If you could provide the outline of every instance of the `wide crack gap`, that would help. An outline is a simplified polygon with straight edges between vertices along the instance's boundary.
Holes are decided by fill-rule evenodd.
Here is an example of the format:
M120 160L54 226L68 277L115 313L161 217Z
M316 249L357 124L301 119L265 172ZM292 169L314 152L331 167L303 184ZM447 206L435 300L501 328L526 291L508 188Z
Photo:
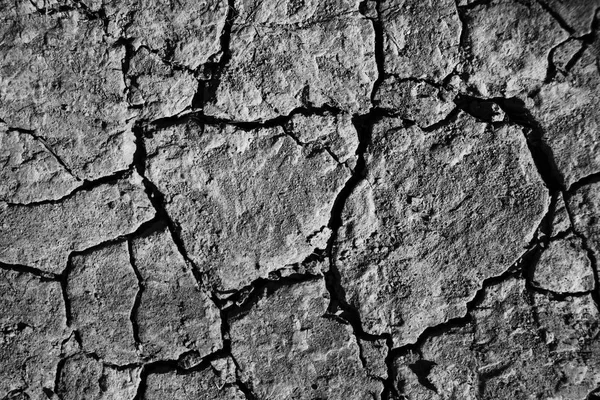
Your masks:
M585 400L600 400L600 386L591 391L586 397Z
M461 5L458 4L458 1L454 2L456 3L456 8L459 9L467 10L476 8L480 6L484 6L488 5L492 3L492 0L478 0L467 4Z
M551 148L543 141L544 131L540 124L538 123L527 108L522 100L515 97L509 98L495 97L486 99L465 95L457 96L455 103L464 111L473 116L486 122L491 122L486 116L494 114L490 109L491 105L497 104L507 116L509 121L524 128L524 132L527 145L539 175L546 186L552 194L565 190L564 183L564 179L557 166ZM475 113L474 110L481 110Z
M375 100L378 90L386 76L385 73L385 50L384 41L385 43L384 34L385 36L382 15L382 0L375 0L375 6L376 18L368 18L372 22L374 33L374 54L378 75L373 85L370 96L371 106L375 106L376 101Z
M438 390L436 386L429 380L429 375L433 367L438 364L434 362L426 360L422 358L411 364L408 364L409 369L417 376L417 380L421 385L437 394L438 394Z
M461 31L459 38L460 62L455 66L454 71L449 74L444 80L444 84L447 85L451 82L453 76L455 75L461 78L464 82L468 82L466 71L459 72L459 67L461 64L468 65L472 64L473 55L469 38L468 21L467 13L469 9L468 7L463 7L459 5L459 0L455 0L454 3L457 15L460 23ZM473 4L472 8L487 4L487 1L480 1Z
M73 5L63 4L50 7L38 7L36 3L32 0L28 2L35 8L35 12L41 15L46 16L52 16L57 14L73 12L81 12L85 17L87 21L102 20L104 25L106 26L107 22L106 14L105 14L103 9L96 12L90 10L85 4L80 1L76 0Z
M567 193L567 195L571 195L581 188L590 185L595 184L600 182L600 172L596 172L596 173L591 174L584 177L571 184Z

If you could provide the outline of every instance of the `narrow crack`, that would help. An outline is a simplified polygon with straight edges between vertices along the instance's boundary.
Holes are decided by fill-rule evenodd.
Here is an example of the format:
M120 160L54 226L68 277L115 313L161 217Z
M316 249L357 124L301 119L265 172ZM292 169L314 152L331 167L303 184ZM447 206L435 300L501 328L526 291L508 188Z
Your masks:
M59 204L68 199L73 197L79 193L82 192L91 190L103 184L113 184L120 180L124 179L131 171L131 167L125 170L120 170L108 175L92 180L83 180L81 184L63 196L57 199L49 199L25 203L4 202L10 206L14 206L31 207L49 204Z
M322 279L322 276L309 274L297 274L286 277L282 277L276 280L263 279L263 278L253 281L252 290L247 293L235 298L237 301L235 305L222 307L222 320L227 321L236 316L241 315L248 311L261 299L269 296L273 293L284 287L304 282L308 282ZM226 329L222 329L224 336L229 336L229 326L227 323ZM223 304L221 299L215 298L215 302ZM230 344L229 337L227 343Z
M348 323L352 328L352 332L358 340L372 341L384 339L389 349L391 348L391 336L387 334L381 335L373 335L364 331L360 314L357 309L349 304L346 299L345 289L341 283L341 276L335 261L335 248L338 233L343 223L342 216L346 202L360 183L366 179L367 171L365 156L367 148L371 143L372 128L375 122L381 118L382 114L376 109L372 109L369 113L362 115L355 115L352 120L357 132L359 144L355 152L357 160L353 173L337 196L332 207L328 227L332 233L327 244L325 253L329 263L329 269L325 274L326 287L330 295L330 304L327 311L332 317L340 319L342 323ZM387 355L385 361L388 371L388 378L383 381L384 387L381 398L386 399L398 394L393 385L393 361L390 350Z
M165 197L151 181L146 177L145 173L147 152L146 151L144 137L144 128L136 124L133 129L136 139L136 150L134 154L134 159L133 164L136 170L141 177L147 195L156 213L156 219L160 221L164 221L167 225L171 237L178 251L186 263L190 267L197 284L201 287L204 287L203 280L200 269L195 264L188 255L184 245L183 241L179 235L179 229L175 222L170 217L166 209L166 202Z
M67 258L66 265L62 272L59 274L52 274L34 269L32 269L34 274L41 273L43 277L48 276L46 279L60 282L63 299L65 306L65 312L67 320L67 327L71 327L72 323L72 318L70 301L68 297L67 289L68 283L68 276L72 270L72 263L73 257L89 254L99 249L119 242L125 240L129 243L132 238L137 236L142 232L143 232L157 223L157 216L141 224L137 229L130 233L114 237L97 244L81 250L77 250L70 252ZM1 268L4 263L0 263ZM32 268L25 267L29 270ZM23 270L24 272L28 272L27 270ZM19 268L24 268L20 266Z
M132 246L132 239L127 239L127 246L129 257L129 261L132 269L136 277L138 285L138 289L136 293L135 299L130 312L130 319L133 337L138 351L142 351L143 347L143 343L139 334L139 326L137 320L138 313L140 306L142 295L145 290L145 282L137 266Z
M222 350L220 350L203 357L201 361L188 368L183 366L181 360L183 356L178 360L159 360L139 365L141 367L140 376L140 382L133 400L144 400L147 387L147 380L149 375L154 374L162 374L171 372L175 372L179 375L189 375L198 372L205 372L214 373L218 372L212 367L211 363L218 359L226 357L231 357L231 355L226 353ZM229 387L235 385L242 384L239 380L234 383L227 383L222 386L224 387Z
M545 250L545 248L538 246L531 256L531 260L529 264L523 267L523 276L525 279L525 287L528 292L532 293L536 293L548 296L556 300L562 301L571 298L585 297L589 295L593 294L594 290L574 292L559 292L534 285L533 280L535 268L538 264L541 256Z
M571 224L573 230L573 234L581 241L581 248L586 254L591 264L594 281L594 288L591 293L591 296L597 308L600 312L600 274L598 270L598 261L595 254L593 250L589 245L587 237L576 229L575 230L574 217L572 210L568 206L567 201L566 208Z
M552 9L546 1L542 0L537 0L538 4L549 14L550 14L555 21L560 25L560 27L570 35L574 35L575 34L575 30L571 27L567 23L556 11Z
M339 230L343 223L342 216L346 202L356 188L366 177L366 162L364 154L371 141L371 136L372 124L370 120L371 116L368 114L364 116L356 116L352 119L357 132L359 144L355 152L357 159L356 166L353 173L339 193L334 201L330 214L330 219L327 227L332 231L326 247L326 254L329 261L329 270L325 275L326 284L331 296L330 311L332 314L336 314L336 308L343 311L342 318L349 322L353 327L356 332L362 332L362 324L360 324L360 317L357 310L352 307L347 303L346 298L345 291L341 284L341 277L336 265L335 260L334 249Z
M12 127L8 127L8 132L16 132L20 134L27 135L31 137L36 141L42 145L46 150L65 171L77 181L82 182L83 180L73 173L72 169L63 161L54 150L47 142L45 138L35 133L35 131L26 129Z
M428 126L423 127L419 126L423 132L433 132L452 123L456 121L461 111L459 107L454 107L443 119ZM413 121L407 121L413 124Z
M239 304L234 307L221 309L221 313L223 344L223 352L233 359L238 377L235 383L248 400L256 400L257 397L252 390L251 386L241 380L239 376L242 371L239 364L232 353L229 320L239 315L242 315L249 311L259 300L270 295L285 286L293 285L302 282L316 281L322 279L322 276L305 274L291 276L274 280L261 279L257 280L255 289ZM216 303L220 300L215 298Z
M302 282L322 277L320 274L310 272L310 268L304 268L311 264L318 263L325 260L325 256L323 251L317 250L305 258L302 262L270 272L268 278L259 278L253 281L249 284L239 289L230 291L215 291L215 302L220 309L231 311L236 308L245 307L247 303L252 303L255 299L256 294L268 288L271 290L277 287L281 287L294 282ZM297 271L284 276L283 273L287 271Z
M13 271L21 273L31 274L39 278L41 282L50 281L60 281L61 277L59 274L48 272L32 267L20 264L13 264L7 263L0 261L0 269Z
M219 60L207 63L203 66L208 79L199 79L199 83L197 91L192 101L192 108L196 108L203 110L205 104L209 101L215 101L217 90L221 82L221 77L230 61L232 56L230 46L232 29L237 16L234 0L227 0L227 5L228 9L227 14L220 38L220 44L221 50L219 56ZM216 58L217 54L212 57Z
M189 111L177 115L150 122L138 121L134 128L137 146L132 167L93 181L82 181L82 185L61 199L27 204L32 205L58 203L82 190L88 190L100 184L115 181L135 169L142 178L145 191L157 214L151 221L143 224L133 233L109 240L88 249L70 253L66 267L61 275L49 274L31 267L0 263L0 268L30 273L43 279L59 281L63 290L68 326L71 326L71 311L66 289L67 278L72 265L72 256L126 238L131 265L138 281L138 289L130 315L136 346L141 346L136 318L144 283L133 256L131 238L158 221L165 222L178 251L190 267L199 286L203 285L203 274L187 254L177 223L169 217L164 194L145 175L147 154L144 142L144 131L150 126L161 127L180 122L187 118L193 118L205 124L229 124L245 130L279 127L299 145L306 146L299 139L285 130L285 124L296 114L340 113L340 109L305 107L297 108L287 115L264 121L253 122L233 121L203 115L202 108L207 101L213 99L224 71L231 58L230 41L236 13L233 0L228 0L228 11L221 37L221 59L203 67L210 71L209 79L200 81ZM324 275L331 300L328 311L332 313L330 317L350 325L357 339L372 341L385 339L389 350L385 361L388 371L388 378L384 383L384 399L397 394L394 384L394 361L397 354L419 348L428 337L445 332L448 328L468 323L471 319L471 312L490 286L518 273L530 278L530 267L536 263L548 239L541 239L542 243L531 244L529 249L501 275L485 279L473 298L467 304L467 311L464 317L455 318L425 329L415 343L394 349L390 335L371 335L363 331L360 313L348 303L335 260L336 239L343 222L342 217L345 205L356 188L367 176L365 153L370 143L373 124L386 112L373 107L366 115L354 115L353 123L358 132L359 144L356 150L357 165L335 200L331 210L328 227L333 232L323 253L317 251L301 263L328 260L330 269ZM141 400L144 396L148 374L175 371L184 374L209 368L211 360L225 356L232 357L229 319L232 314L242 312L253 305L265 293L299 282L320 279L321 275L299 274L284 277L276 270L269 279L261 278L223 299L211 291L211 300L220 308L223 349L206 356L191 368L185 368L184 361L188 354L183 355L177 360L163 360L145 364L134 364L142 367L140 382L135 399ZM564 188L550 151L543 142L543 130L519 100L499 98L488 100L471 98L466 102L489 102L500 105L512 121L526 129L526 137L528 146L540 175L553 196L552 214L556 204L556 194ZM385 76L384 63L384 31L381 14L382 0L377 0L376 5L377 18L371 18L375 35L375 58L378 74L371 93L371 103L375 105L375 95ZM421 359L409 365L422 385L437 393L437 389L428 378L433 362ZM123 78L129 91L128 70L133 47L131 40L123 39L119 42L125 46L126 55L122 62ZM445 119L422 130L429 132L451 123L463 108L458 105ZM597 262L584 237L576 233L582 240L583 246L594 266L596 286L598 290ZM572 186L569 193L584 185L600 181L599 173L582 179ZM238 378L235 383L248 399L257 399L252 389ZM77 2L85 13L109 23L103 10L92 14L84 3ZM44 141L37 138L67 172L80 181ZM461 48L467 53L468 47L464 16L462 16ZM62 370L68 356L57 365L55 388L57 393ZM462 10L489 3L489 0L481 0L462 7L456 6L461 17ZM550 236L550 222L544 220L539 232ZM559 18L543 0L537 0L555 19ZM550 51L548 79L556 72L550 64L555 47ZM331 157L340 163L331 149L324 147ZM364 366L366 362L361 350L360 359ZM561 27L572 30L560 19ZM59 7L57 11L43 10L44 13L61 12ZM596 289L595 304L600 305ZM65 11L76 10L65 6ZM234 358L237 372L240 368Z
M392 353L399 356L407 351L418 351L426 340L431 337L440 335L455 327L461 327L473 321L471 313L474 309L482 300L486 292L490 287L500 283L514 276L522 275L524 267L530 263L533 255L537 249L537 245L528 249L520 256L518 260L509 267L501 274L484 279L480 287L471 300L466 303L466 311L464 316L452 318L436 325L430 326L423 330L415 342L392 349Z
M528 292L533 293L538 293L551 296L555 299L559 300L563 300L569 297L583 297L589 295L592 291L572 292L557 292L534 285L533 281L535 270L544 251L546 251L550 243L562 240L568 236L569 232L565 232L552 236L553 227L553 223L556 216L556 210L558 197L563 195L559 192L552 194L550 204L547 212L536 231L537 233L530 244L533 248L528 263L523 265L522 270L522 274L525 281L525 287Z
M546 75L543 82L544 84L548 84L552 82L555 78L558 73L558 69L554 63L554 56L556 52L560 47L571 41L575 39L569 37L556 45L550 49L547 55L547 68ZM585 48L583 45L573 56L565 66L565 72L568 72L584 52Z
M343 166L349 168L347 164L340 161L339 157L332 151L330 147L323 143L320 143L318 138L314 140L307 142L302 142L289 128L287 123L281 126L285 136L286 136L293 140L297 146L309 151L309 154L304 157L309 158L314 154L322 152L326 152L338 165Z
M317 107L309 107L301 106L293 109L287 114L278 116L268 120L246 121L241 121L204 115L202 111L192 110L175 115L154 120L149 122L147 128L151 130L165 128L180 124L191 119L201 124L210 125L230 125L246 131L285 126L295 115L316 116L321 116L330 115L335 116L342 113L341 109L327 105Z
M68 295L68 281L69 275L73 268L73 256L77 253L73 252L68 255L66 266L62 272L60 276L61 294L62 292L63 301L65 309L66 326L71 329L73 320L72 313L72 309L71 302Z

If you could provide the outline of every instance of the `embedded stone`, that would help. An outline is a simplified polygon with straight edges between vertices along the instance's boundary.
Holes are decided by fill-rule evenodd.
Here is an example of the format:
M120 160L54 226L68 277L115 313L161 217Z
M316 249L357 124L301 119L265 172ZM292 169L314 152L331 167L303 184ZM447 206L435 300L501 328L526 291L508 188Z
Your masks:
M66 266L68 256L71 252L84 250L104 242L135 231L141 224L153 218L155 212L144 190L140 176L134 173L113 183L101 184L88 190L79 191L61 201L43 203L30 206L20 205L0 206L0 262L11 264L20 264L40 269L44 271L58 274L62 272Z
M264 292L257 302L247 311L229 319L232 355L238 363L242 380L252 387L258 399L278 398L311 399L317 398L338 399L380 398L383 386L380 380L369 377L361 362L359 346L350 328L324 315L329 301L323 280L314 280L281 287L272 294Z

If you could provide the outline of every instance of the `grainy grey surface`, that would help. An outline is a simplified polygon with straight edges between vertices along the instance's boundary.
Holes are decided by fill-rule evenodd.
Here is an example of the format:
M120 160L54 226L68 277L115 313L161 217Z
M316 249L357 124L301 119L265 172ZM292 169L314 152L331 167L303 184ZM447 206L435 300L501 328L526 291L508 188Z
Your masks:
M193 400L366 399L389 400L589 400L600 399L600 65L600 0L0 0L0 400Z

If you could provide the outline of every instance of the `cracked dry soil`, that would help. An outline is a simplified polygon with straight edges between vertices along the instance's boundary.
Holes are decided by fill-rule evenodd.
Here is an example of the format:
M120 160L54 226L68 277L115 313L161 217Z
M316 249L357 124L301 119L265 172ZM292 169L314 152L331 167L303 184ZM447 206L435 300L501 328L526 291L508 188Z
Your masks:
M0 400L326 399L439 400L511 399L600 400L600 0L23 0L0 0Z

